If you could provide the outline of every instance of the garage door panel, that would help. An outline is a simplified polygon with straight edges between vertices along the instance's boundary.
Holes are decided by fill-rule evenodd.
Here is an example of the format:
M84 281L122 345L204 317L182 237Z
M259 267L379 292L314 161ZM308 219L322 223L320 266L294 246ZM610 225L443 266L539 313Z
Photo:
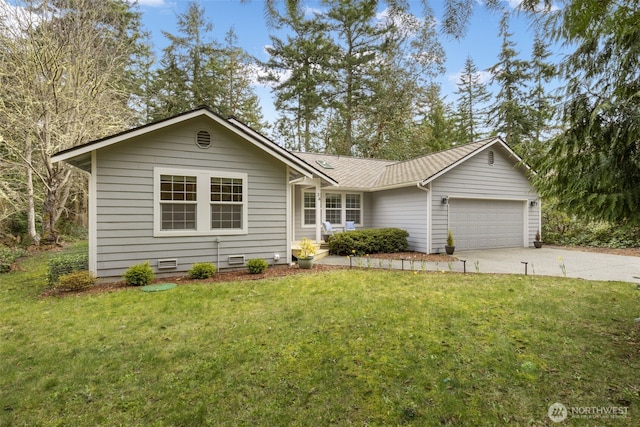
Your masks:
M449 207L449 223L454 235L457 250L511 247L518 247L523 245L524 215L524 202L516 201L462 199L451 199Z

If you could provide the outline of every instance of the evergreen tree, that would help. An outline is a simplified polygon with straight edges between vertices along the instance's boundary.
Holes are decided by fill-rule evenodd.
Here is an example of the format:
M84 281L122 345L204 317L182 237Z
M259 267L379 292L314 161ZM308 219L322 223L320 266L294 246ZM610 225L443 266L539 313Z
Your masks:
M314 151L320 149L323 144L321 127L323 110L326 106L327 87L330 77L328 70L331 59L337 55L336 47L327 36L328 25L320 19L305 19L303 12L295 7L286 9L285 14L280 14L276 9L271 10L271 16L278 28L287 27L294 33L285 40L271 35L271 46L266 48L270 56L268 61L262 64L268 73L262 80L273 85L272 90L275 96L275 106L281 115L276 124L276 131L285 141L288 148L300 151Z
M156 120L168 117L204 105L217 109L217 102L221 97L221 86L215 83L221 67L218 55L220 48L217 42L209 40L209 36L213 29L213 25L204 18L204 8L199 7L197 3L191 1L186 12L178 16L177 23L180 34L176 35L163 31L163 35L171 42L163 51L163 55L152 85L155 99L151 111L151 118Z
M526 161L529 156L528 142L532 132L533 124L531 117L531 112L526 101L526 84L529 78L526 61L518 59L519 54L515 49L515 44L511 39L512 35L509 31L509 16L506 12L501 19L499 35L502 39L502 48L499 54L499 61L489 69L493 75L491 82L499 85L499 91L489 112L488 123L492 126L495 133L503 135L507 143Z
M531 72L531 80L532 84L528 98L533 126L533 131L531 137L528 163L536 169L541 159L545 154L545 143L552 135L554 128L554 121L556 114L556 104L559 98L550 94L547 88L552 80L557 76L556 66L548 62L548 59L551 55L548 44L537 34L534 40L531 59L529 68Z
M458 132L457 142L464 143L468 143L480 139L483 133L482 128L487 122L485 107L490 99L490 95L483 81L478 69L469 55L465 63L455 94L458 95L457 102L457 110Z
M232 28L226 33L225 44L220 53L219 65L220 70L216 79L219 83L219 91L220 97L216 102L218 113L224 116L234 116L258 131L263 132L267 126L264 121L258 97L253 88L254 75L252 67L254 63L253 58L237 45L237 36Z
M361 106L363 117L357 130L356 139L357 154L361 156L394 159L404 159L413 154L419 155L429 151L430 140L420 124L419 118L421 114L431 114L438 109L441 103L439 96L433 97L435 93L439 94L438 86L430 81L444 71L445 54L437 38L435 29L436 23L432 17L419 19L401 9L387 8L386 21L388 30L385 36L386 48L379 53L371 68L371 100Z
M544 196L556 198L559 206L570 212L596 219L636 225L640 224L640 80L640 1L583 0L578 2L566 2L559 14L555 32L557 39L575 47L562 64L561 72L566 81L562 111L563 132L552 140L549 153L541 164L537 176L539 187Z
M352 155L357 144L356 137L363 112L373 101L372 72L376 59L389 47L386 36L390 30L389 25L378 25L376 19L378 0L365 0L354 2L347 0L324 0L329 9L324 17L330 25L330 29L337 37L336 43L339 47L341 53L331 61L332 71L334 75L331 100L331 107L335 111L334 120L329 121L329 145L324 148L331 153Z

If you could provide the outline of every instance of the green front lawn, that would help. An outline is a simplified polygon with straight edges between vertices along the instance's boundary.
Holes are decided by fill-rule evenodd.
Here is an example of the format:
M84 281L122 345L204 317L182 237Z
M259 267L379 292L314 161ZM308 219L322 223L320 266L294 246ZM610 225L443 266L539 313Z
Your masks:
M599 425L628 426L640 424L640 355L639 332L632 319L640 316L640 293L633 284L593 282L559 278L499 275L342 270L260 281L183 285L170 291L151 293L130 289L102 294L39 298L39 294L45 287L45 253L22 263L22 272L0 275L0 425L128 426L277 425L554 425L547 416L548 407L557 401L569 408L629 408L621 418L580 418L570 415L563 425Z

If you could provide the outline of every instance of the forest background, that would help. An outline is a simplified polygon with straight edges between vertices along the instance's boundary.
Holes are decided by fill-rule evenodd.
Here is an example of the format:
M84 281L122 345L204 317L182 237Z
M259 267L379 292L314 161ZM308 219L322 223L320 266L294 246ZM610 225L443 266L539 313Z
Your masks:
M640 162L640 17L637 0L622 3L609 0L543 1L445 0L437 17L428 1L418 3L398 0L325 0L313 2L314 9L301 0L266 0L263 16L271 38L264 41L268 59L258 59L240 46L233 26L218 40L206 13L207 3L190 3L176 18L176 31L163 31L164 47L156 52L138 6L123 0L19 0L0 4L0 238L5 245L26 245L61 242L61 235L81 237L86 228L86 177L74 169L49 161L55 152L204 105L224 116L234 115L288 149L375 158L408 159L499 134L537 172L533 181L544 198L544 239L549 242L614 246L639 246ZM471 53L466 59L453 94L443 95L441 84L447 52L440 41L465 38L472 15L483 7L500 17L497 28L485 28L498 36L502 46L491 67L479 70ZM525 17L534 35L528 46L517 45L510 22ZM276 115L265 120L256 84L269 86Z

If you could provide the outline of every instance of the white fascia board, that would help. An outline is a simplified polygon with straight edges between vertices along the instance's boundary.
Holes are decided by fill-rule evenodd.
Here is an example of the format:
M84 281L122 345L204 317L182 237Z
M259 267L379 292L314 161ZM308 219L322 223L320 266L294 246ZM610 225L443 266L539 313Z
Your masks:
M195 118L204 114L221 124L225 123L218 118L205 110L196 110L189 113L165 120L159 122L154 124L139 127L105 139L95 143L89 143L68 151L52 156L51 160L53 163L66 160L84 154L130 139L141 136L178 123Z
M433 181L446 173L452 169L472 158L496 144L498 144L502 147L512 156L523 166L528 170L531 171L531 169L527 164L523 162L522 158L515 153L504 141L501 137L495 137L492 141L488 143L448 166L432 176L425 179L421 182L423 186Z
M187 113L152 124L143 126L93 143L89 143L53 156L50 160L54 163L67 160L130 139L145 135L164 128L202 116L206 116L230 131L253 144L303 175L312 178L314 174L334 185L338 183L328 176L312 169L286 150L274 143L240 122L234 119L225 120L206 109L198 109ZM239 128L244 129L242 133Z

